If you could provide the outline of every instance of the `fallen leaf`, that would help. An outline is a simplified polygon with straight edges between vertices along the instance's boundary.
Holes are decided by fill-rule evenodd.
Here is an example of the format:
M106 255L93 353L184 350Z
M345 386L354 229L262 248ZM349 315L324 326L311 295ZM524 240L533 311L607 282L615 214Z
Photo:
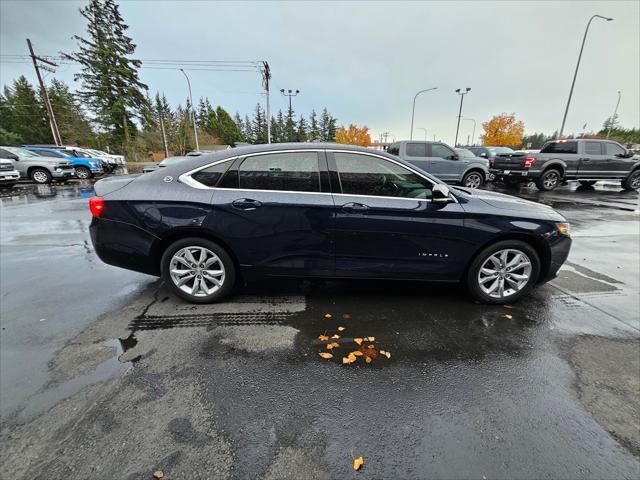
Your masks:
M504 308L512 309L513 307L512 305L506 304L502 306L504 306Z
M342 318L346 320L351 318L350 314L344 314L343 313Z
M511 320L513 318L512 315L506 314L505 313L504 318L508 319L506 320Z
M330 338L333 339L339 339L340 337L339 335L335 334Z
M370 336L370 337L367 338L367 341L372 342L376 341L375 340L375 337Z
M338 326L337 329L339 331L344 331L345 329L346 328L342 326Z
M359 350L355 350L357 351L352 352L356 357L364 355L363 354L363 352Z
M334 342L327 345L326 344L326 348L330 350L334 348L338 348L340 345L338 344L340 343Z
M321 341L328 341L329 339L329 337L325 335L321 335L317 338Z
M348 354L347 358L351 361L356 361L357 358L356 357L354 353L352 352Z
M391 353L387 351L381 350L380 349L380 354L386 356L388 358L392 357L391 356Z
M333 358L333 355L330 353L324 352L320 352L319 355L320 356L325 359L329 359Z
M371 363L372 359L371 357L367 356L365 356L365 359L366 363Z
M354 362L358 359L357 358L354 354L355 353L350 353L346 356L348 357L343 357L342 362L344 364L349 364Z
M361 456L359 457L354 459L353 463L353 467L355 471L359 471L362 466L364 463L363 457Z
M353 339L356 344L361 345L363 342L363 338L355 338Z
M157 479L160 479L164 477L163 471L159 470L154 472L153 473L153 477ZM354 463L354 467L355 469L355 465Z
M332 315L329 313L327 313L323 316L328 319L332 318Z

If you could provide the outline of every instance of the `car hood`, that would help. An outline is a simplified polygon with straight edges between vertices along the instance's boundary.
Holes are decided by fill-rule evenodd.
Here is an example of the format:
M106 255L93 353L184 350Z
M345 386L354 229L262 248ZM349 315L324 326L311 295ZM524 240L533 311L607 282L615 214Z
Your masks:
M549 206L539 203L513 196L495 192L483 190L474 190L472 191L460 189L455 190L460 193L464 201L462 202L464 210L487 210L487 207L516 215L525 218L542 218L560 221L565 221L563 216Z

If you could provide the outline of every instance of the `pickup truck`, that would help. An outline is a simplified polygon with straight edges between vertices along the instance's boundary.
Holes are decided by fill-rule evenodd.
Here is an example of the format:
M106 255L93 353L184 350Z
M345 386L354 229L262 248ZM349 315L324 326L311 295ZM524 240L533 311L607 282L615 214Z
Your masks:
M624 190L638 190L640 186L640 157L614 141L594 139L570 139L568 140L555 140L546 143L539 153L514 152L514 153L497 155L491 165L491 170L497 181L516 184L534 182L538 189L546 191L552 190L566 180L578 180L581 185L591 185L600 180L619 180Z

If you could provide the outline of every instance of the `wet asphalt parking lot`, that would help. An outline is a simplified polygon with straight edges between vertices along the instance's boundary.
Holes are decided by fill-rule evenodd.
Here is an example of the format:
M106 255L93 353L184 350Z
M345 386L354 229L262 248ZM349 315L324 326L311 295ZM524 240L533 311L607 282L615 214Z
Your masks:
M93 252L88 233L91 183L52 187L24 185L0 196L1 337L0 350L1 479L106 478L147 479L160 469L166 478L298 478L638 478L640 472L640 222L638 193L621 192L615 185L598 185L593 189L576 189L575 183L547 193L525 188L508 192L553 206L571 221L574 241L571 254L559 277L510 308L475 304L460 287L404 282L265 281L239 288L229 302L195 307L172 296L157 279L102 264ZM362 345L374 345L377 355L370 363L341 364L341 357L358 348L353 338L375 337ZM332 360L317 355L327 351L319 337L338 335ZM361 472L352 469L352 456L365 458Z

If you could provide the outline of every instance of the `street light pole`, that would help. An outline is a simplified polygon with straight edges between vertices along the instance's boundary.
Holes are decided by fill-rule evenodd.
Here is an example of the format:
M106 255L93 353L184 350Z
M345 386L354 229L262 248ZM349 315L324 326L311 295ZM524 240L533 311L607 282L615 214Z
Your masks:
M292 125L293 123L292 97L293 97L297 96L300 92L300 91L296 89L295 92L291 89L288 89L285 93L285 89L281 89L280 91L282 95L288 97L289 103L288 117L291 121ZM293 132L287 132L287 135L291 134ZM289 136L288 141L292 141Z
M434 88L431 88L419 91L415 94L413 101L412 115L411 119L411 123L410 140L412 140L413 130L414 121L415 107L416 100L418 96L422 93L430 91L437 89L437 87L432 87Z
M196 151L199 151L199 145L197 132L197 128L195 114L195 110L193 102L192 97L191 87L189 78L186 73L181 67L180 70L184 75L186 79L188 84L189 94L190 104L191 102L192 117L194 132L195 141L196 147Z
M578 59L575 70L571 86L567 103L565 110L561 127L559 134L559 138L562 138L567 116L572 96L583 51L587 35L590 25L594 18L599 18L603 19L607 21L611 21L614 19L598 15L593 15L590 19L586 27L581 46Z
M608 139L610 135L611 130L613 126L619 105L621 98L621 91L618 91L618 98L614 112L610 120L607 134L606 138Z
M416 127L416 129L423 130L424 132L424 138L426 142L427 140L427 129L425 128L420 127Z
M467 87L465 91L463 93L460 88L455 90L456 93L461 96L460 106L459 111L457 126L455 139L454 144L454 148L457 147L457 142L459 130L459 127L462 116L461 115L464 96L465 95L472 89L468 87Z
M473 145L475 140L475 134L476 124L476 120L468 117L465 117L461 119L463 120L472 121L473 123L473 130L471 138L471 145Z

